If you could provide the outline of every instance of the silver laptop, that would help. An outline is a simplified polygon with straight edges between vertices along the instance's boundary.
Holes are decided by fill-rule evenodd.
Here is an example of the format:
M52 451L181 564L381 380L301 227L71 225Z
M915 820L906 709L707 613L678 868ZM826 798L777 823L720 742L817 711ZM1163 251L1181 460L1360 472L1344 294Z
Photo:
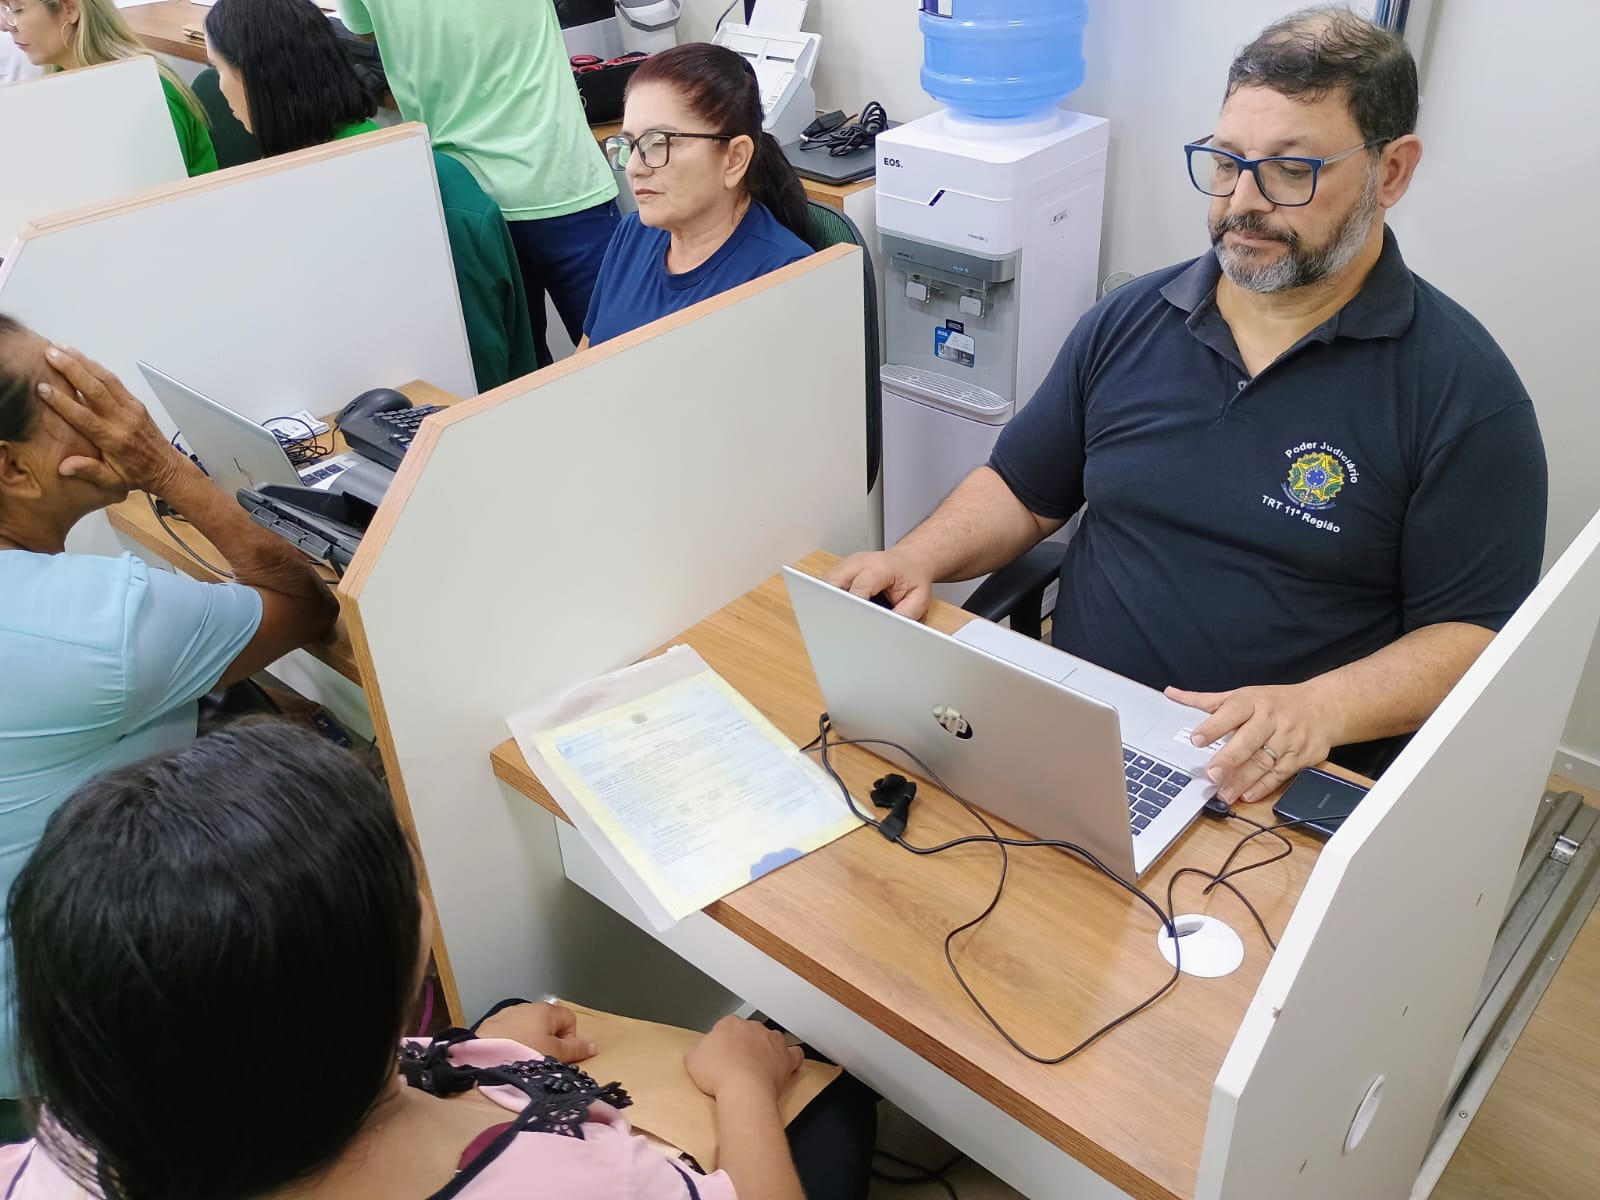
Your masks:
M954 638L786 567L788 591L832 723L841 736L879 738L905 745L965 799L1037 837L1080 844L1125 880L1142 876L1192 822L1215 790L1203 773L1214 748L1195 748L1188 739L1207 714L1171 701L1161 693L989 622L975 619ZM883 753L915 772L917 766L888 750Z
M349 452L298 469L292 464L282 443L274 432L141 361L138 368L178 427L185 443L198 458L215 483L232 497L244 487L256 489L268 484L352 493L376 505L394 474L386 468Z

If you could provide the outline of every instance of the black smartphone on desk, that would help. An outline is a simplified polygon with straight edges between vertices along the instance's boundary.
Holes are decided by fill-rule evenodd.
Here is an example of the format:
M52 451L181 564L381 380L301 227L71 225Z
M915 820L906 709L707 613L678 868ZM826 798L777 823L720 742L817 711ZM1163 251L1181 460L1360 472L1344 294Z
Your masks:
M1326 837L1331 836L1354 810L1369 789L1315 768L1307 768L1297 774L1274 806L1274 811L1282 820L1299 822L1299 827Z

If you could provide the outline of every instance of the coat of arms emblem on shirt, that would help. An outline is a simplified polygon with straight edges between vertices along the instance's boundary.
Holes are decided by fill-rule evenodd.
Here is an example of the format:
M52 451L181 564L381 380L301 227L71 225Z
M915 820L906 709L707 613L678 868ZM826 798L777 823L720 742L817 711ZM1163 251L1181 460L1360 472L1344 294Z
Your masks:
M1342 461L1327 452L1317 451L1304 454L1293 462L1283 489L1288 498L1299 507L1310 510L1321 510L1333 507L1337 497L1346 484L1346 473Z

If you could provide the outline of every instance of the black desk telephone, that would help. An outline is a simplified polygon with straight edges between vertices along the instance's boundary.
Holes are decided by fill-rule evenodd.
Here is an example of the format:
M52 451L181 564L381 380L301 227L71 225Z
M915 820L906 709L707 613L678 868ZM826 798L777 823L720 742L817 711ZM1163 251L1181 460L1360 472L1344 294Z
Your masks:
M398 391L386 388L377 388L364 393L349 403L336 417L336 424L351 449L362 456L397 470L421 423L428 415L441 410L440 406L413 406L410 400Z
M237 500L259 524L300 548L309 556L329 563L340 575L347 568L386 488L422 421L441 406L413 406L409 399L393 389L379 388L363 393L341 410L334 421L352 450L370 462L348 469L328 490L316 490L303 486L265 485L259 488L240 488Z

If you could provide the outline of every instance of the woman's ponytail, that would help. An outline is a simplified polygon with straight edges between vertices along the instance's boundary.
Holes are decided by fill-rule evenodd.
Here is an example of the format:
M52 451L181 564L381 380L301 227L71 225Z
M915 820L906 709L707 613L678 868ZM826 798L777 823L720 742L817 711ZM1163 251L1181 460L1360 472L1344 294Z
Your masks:
M803 186L776 139L770 133L762 132L756 137L753 160L745 178L746 188L752 199L764 205L778 221L807 244L811 243L811 236L808 202Z

